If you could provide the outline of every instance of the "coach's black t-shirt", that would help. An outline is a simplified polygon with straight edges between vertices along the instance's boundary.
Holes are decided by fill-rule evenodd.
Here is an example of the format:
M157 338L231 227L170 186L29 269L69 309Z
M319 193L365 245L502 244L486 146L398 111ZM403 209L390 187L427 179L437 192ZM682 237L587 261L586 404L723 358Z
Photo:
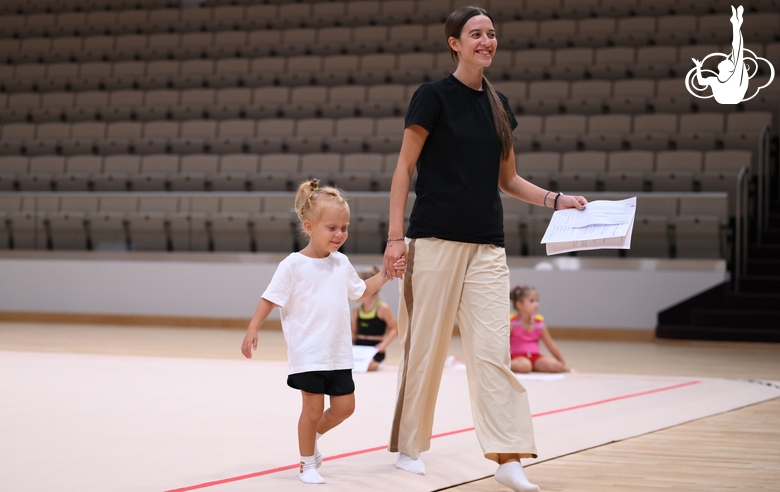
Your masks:
M412 97L405 121L405 126L417 124L429 132L417 164L416 198L406 236L412 238L436 238L453 241L504 246L503 213L498 187L501 147L494 123L487 92L470 89L451 74L448 78L420 86ZM499 93L513 129L518 125L504 95Z

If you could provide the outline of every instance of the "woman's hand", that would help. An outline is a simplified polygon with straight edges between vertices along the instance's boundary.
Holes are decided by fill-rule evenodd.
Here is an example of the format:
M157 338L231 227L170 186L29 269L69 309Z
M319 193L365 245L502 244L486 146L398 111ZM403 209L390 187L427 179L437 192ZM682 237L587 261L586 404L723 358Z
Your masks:
M584 197L580 196L576 196L564 195L563 194L558 197L557 209L560 210L574 208L578 210L584 210L584 209L588 202Z
M405 241L393 241L387 243L385 248L382 274L392 279L395 278L401 278L405 269L405 260L407 253L407 249ZM404 268L397 268L402 264Z

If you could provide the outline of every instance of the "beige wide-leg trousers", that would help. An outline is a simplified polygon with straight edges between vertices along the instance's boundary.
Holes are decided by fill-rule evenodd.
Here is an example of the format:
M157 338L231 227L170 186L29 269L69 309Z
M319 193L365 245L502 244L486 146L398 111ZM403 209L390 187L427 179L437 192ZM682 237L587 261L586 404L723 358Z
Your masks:
M521 457L537 457L527 392L510 370L509 338L510 328L509 274L504 249L493 245L463 243L436 239L408 239L407 269L402 282L398 319L398 330L402 351L398 377L397 400L388 451L404 453L414 459L430 448L435 405L455 320L457 319L463 343L473 418L478 439L486 458L497 461L499 453L519 453Z

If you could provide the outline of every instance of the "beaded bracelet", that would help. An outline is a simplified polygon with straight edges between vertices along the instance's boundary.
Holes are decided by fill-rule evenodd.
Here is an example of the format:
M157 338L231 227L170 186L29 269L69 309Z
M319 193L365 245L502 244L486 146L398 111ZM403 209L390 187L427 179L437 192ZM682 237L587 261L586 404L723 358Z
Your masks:
M551 192L552 191L547 191L547 193L546 193L543 201L543 205L545 208L550 208L548 207L547 207L546 202L548 196Z
M560 197L560 196L564 195L562 193L558 192L554 200L554 203L553 208L556 212L558 209L558 201Z

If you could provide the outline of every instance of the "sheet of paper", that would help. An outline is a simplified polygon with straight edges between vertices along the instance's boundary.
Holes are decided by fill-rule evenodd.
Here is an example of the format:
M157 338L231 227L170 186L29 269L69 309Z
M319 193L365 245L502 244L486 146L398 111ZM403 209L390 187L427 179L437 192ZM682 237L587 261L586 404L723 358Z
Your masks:
M550 243L546 243L546 251L548 255L558 254L577 251L600 249L630 249L631 239L631 235L633 227L633 221L629 226L628 230L625 236L612 237L606 238L579 240Z
M368 371L368 367L374 356L378 351L375 347L369 346L358 346L352 345L353 353L354 365L353 372L358 373Z
M604 249L629 249L636 207L636 196L628 199L617 201L596 201L589 203L583 211L569 209L555 212L552 217L541 243L546 245L546 250L548 255L581 250Z

